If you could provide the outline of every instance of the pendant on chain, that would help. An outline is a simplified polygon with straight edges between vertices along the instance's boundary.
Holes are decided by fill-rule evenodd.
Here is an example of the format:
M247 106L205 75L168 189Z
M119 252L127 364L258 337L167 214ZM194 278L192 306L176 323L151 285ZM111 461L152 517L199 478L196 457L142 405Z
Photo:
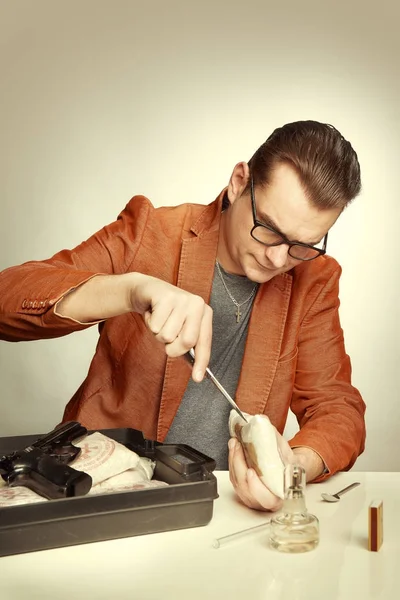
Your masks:
M237 306L236 315L236 322L239 323L240 321L241 315L240 308L241 307Z

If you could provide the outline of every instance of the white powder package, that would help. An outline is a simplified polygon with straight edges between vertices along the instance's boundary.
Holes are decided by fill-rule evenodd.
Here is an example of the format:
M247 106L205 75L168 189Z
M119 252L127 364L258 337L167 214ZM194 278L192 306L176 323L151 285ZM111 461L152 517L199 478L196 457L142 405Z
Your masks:
M169 484L165 482L152 479L151 481L146 478L143 478L143 474L136 469L133 469L111 478L95 486L90 490L89 495L96 495L108 493L137 490L160 487L168 487Z
M139 457L138 463L134 469L129 469L117 475L107 479L92 487L92 488L88 494L95 495L107 492L139 489L143 489L143 487L136 487L140 484L145 484L156 480L152 480L155 466L155 462L143 457ZM155 486L147 486L150 487L157 487Z
M98 432L94 432L73 445L81 448L81 452L79 456L69 464L70 467L88 474L92 477L92 487L100 483L129 469L134 469L139 463L139 455L125 447L124 445Z
M244 414L248 422L246 423L235 410L232 410L229 418L229 429L231 437L235 437L241 442L247 463L249 467L254 469L264 484L273 494L282 499L284 498L284 469L285 465L283 461L278 447L276 431L269 419L266 415L253 415Z
M139 461L136 467L136 471L143 474L143 479L151 480L154 474L155 465L156 465L155 461L145 457L140 457Z
M23 486L10 487L0 477L0 508L11 506L36 503L41 502L45 502L48 500Z

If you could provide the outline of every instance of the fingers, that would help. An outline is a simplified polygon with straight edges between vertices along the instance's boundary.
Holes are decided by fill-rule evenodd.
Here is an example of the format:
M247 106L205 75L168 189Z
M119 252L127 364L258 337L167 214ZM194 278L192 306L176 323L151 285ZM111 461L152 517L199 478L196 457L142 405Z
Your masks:
M170 316L173 309L173 303L164 302L159 304L159 305L151 310L147 310L144 316L146 324L148 328L155 336L159 341L163 341L164 334L163 329L166 323Z
M166 344L166 351L169 356L180 356L192 348L197 346L202 337L204 324L211 325L211 320L209 323L204 321L205 314L212 311L199 296L192 295L187 294L178 300L168 320L163 327L164 341ZM211 330L209 333L209 350L211 353Z
M256 501L261 507L261 509L272 511L276 511L280 508L282 504L282 500L278 497L273 494L262 482L253 469L250 469L247 479L249 494L251 498L256 500Z
M202 380L204 377L206 369L210 361L212 340L212 324L213 312L210 306L205 305L202 319L200 325L200 330L197 341L194 345L195 351L195 360L193 368L193 379L198 382Z
M240 443L233 437L229 442L228 446L229 448L229 452L228 459L230 480L239 499L246 505L252 507L250 499L247 495L247 483L246 478L247 466Z
M231 439L229 443L229 458L228 456L230 479L232 484L238 497L242 502L242 503L251 508L259 510L263 507L258 503L256 498L252 498L248 487L247 476L249 470L245 458L242 447L238 440Z
M147 286L146 291L147 296L151 301L151 309L144 311L144 321L157 340L165 345L166 353L172 357L183 356L190 348L195 348L195 359L193 367L193 378L196 382L202 380L210 360L212 337L212 310L201 297L183 290L165 282L152 278L146 281Z
M247 476L248 466L244 454L243 449L239 441L235 439L234 442L236 443L230 442L232 450L230 450L228 462L229 462L230 470L232 477L231 482L243 493L245 493L247 488Z
M228 458L230 479L236 493L241 501L247 506L256 510L261 510L276 511L282 506L282 500L273 494L262 482L254 470L248 468L242 446L237 439L232 438L229 442L229 454Z

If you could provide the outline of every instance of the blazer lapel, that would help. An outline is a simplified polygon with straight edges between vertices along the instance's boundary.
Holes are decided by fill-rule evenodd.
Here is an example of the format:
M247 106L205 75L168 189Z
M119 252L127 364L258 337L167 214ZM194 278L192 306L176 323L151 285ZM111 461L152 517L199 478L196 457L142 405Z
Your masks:
M208 303L210 299L217 251L219 230L218 226L211 229L205 234L183 240L177 283L177 286L201 297ZM163 441L172 423L191 376L190 364L185 357L167 358L157 429L157 439ZM196 233L199 222L191 229Z
M254 414L264 414L268 398L275 375L280 354L292 287L292 275L285 273L274 278L269 282L261 286L258 292L253 306L240 376L236 396L236 401L242 411Z

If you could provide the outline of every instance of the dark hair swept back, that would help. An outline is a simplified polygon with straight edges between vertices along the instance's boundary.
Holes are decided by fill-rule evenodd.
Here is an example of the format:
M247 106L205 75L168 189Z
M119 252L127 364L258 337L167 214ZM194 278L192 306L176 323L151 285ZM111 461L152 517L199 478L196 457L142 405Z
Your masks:
M269 184L274 167L281 163L287 163L295 169L305 190L312 204L321 209L327 209L338 208L342 210L361 192L361 180L360 167L357 155L351 145L336 128L331 125L310 120L289 123L275 130L253 155L248 164L252 175L255 186L265 186Z

